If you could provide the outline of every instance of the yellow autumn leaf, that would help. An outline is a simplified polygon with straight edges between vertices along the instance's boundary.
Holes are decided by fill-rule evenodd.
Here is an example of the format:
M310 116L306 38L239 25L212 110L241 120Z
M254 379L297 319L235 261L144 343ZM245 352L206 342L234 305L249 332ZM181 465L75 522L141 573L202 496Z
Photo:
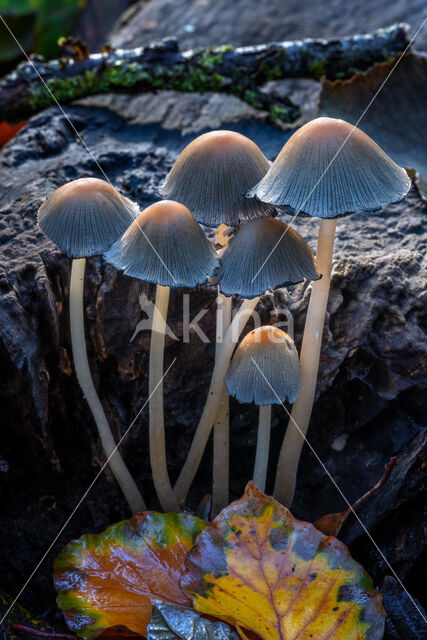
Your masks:
M295 519L287 509L249 483L243 497L230 505L197 537L196 544L187 557L185 573L180 586L193 597L193 606L200 612L214 616L244 629L253 631L265 640L380 640L383 635L385 614L380 592L376 591L370 578L361 566L352 559L346 546L336 538L325 536L311 524Z

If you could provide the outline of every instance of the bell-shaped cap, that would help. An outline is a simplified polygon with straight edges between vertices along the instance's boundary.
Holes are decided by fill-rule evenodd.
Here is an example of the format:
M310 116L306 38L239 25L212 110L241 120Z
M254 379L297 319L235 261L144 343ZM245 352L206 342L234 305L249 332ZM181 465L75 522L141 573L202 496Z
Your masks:
M186 146L177 159L159 191L162 196L183 203L189 208L198 222L210 227L216 227L223 223L229 226L234 226L242 222L261 217L275 215L275 208L258 201L245 198L247 190L261 180L268 171L270 164L256 144L248 138L238 133L225 130L218 130L201 135Z
M236 350L225 378L228 393L242 403L254 402L259 405L279 404L287 400L292 404L300 393L300 371L298 353L291 337L283 331L273 326L262 326L247 334Z
M359 210L376 211L386 204L398 202L403 199L410 188L411 182L405 170L400 167L364 132L343 120L324 117L320 117L306 124L294 133L286 143L265 177L249 191L248 196L254 196L264 202L288 209L291 213L296 212L320 218L335 218Z
M75 258L89 257L101 253L120 237L136 217L138 210L138 206L121 194L110 184L103 180L95 178L81 178L63 185L50 195L40 208L38 212L38 223L45 235L70 257Z
M316 280L320 277L317 271L313 254L307 242L293 229L278 219L272 218L264 218L244 224L234 235L221 257L222 267L220 277L220 291L227 296L239 294L244 299L250 299L264 294L267 290L298 283L305 279Z
M218 265L218 257L212 245L188 209L183 205L173 201L164 200L153 204L142 211L123 235L105 254L106 260L127 275L152 283L174 288L181 287L193 287L206 282L209 275L213 275Z

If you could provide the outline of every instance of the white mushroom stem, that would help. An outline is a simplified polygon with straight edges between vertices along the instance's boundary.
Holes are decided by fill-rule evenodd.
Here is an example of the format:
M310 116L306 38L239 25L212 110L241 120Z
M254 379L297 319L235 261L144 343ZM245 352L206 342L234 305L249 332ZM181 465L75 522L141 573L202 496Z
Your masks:
M241 333L248 319L254 310L260 297L249 300L244 300L225 335L224 340L215 362L207 400L185 463L175 486L175 493L180 505L184 504L190 487L199 466L217 414L225 377L233 351Z
M179 506L169 479L167 468L164 419L163 394L163 369L166 322L170 292L170 287L157 285L156 292L156 301L153 318L150 350L149 373L149 438L150 460L154 485L161 505L165 512L174 511L179 511Z
M87 354L84 323L84 279L86 258L72 260L70 291L70 317L71 339L74 364L78 381L89 406L96 424L100 438L112 472L120 487L128 503L132 513L139 513L146 509L143 499L117 448L116 443L112 434L102 406L96 391L90 370Z
M228 504L229 483L229 397L225 383L223 382L220 394L220 402L214 425L213 438L213 483L211 516L214 517ZM217 358L223 342L224 336L231 323L232 309L232 297L227 297L218 292L217 305L216 358Z
M259 414L258 435L254 470L253 479L254 483L260 491L265 492L266 481L268 465L270 442L271 420L271 405L259 406Z
M229 416L229 396L224 382L221 394L220 403L213 429L213 482L211 516L215 517L228 503L229 489L229 461L230 453ZM216 348L215 355L216 359L222 344L224 336L230 325L232 317L232 297L227 297L221 294L218 286L217 304ZM229 227L222 223L216 230L216 242L220 247L218 253L220 257L229 241Z
M322 275L321 279L312 283L312 290L306 320L301 350L300 361L301 391L292 409L291 415L280 453L274 491L274 497L284 505L289 506L292 502L294 494L299 460L310 420L315 394L324 322L329 294L334 243L336 224L336 219L323 219L320 223L316 259L318 270Z

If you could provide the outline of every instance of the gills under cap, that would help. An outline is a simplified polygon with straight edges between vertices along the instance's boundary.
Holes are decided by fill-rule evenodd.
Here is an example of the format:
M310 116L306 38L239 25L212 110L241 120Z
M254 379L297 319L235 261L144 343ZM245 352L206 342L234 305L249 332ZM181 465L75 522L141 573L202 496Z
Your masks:
M321 218L333 218L359 210L371 211L380 209L386 204L397 202L403 199L411 186L411 182L405 170L400 167L364 132L343 120L324 117L320 117L306 124L295 132L287 142L264 178L249 191L248 195L291 211Z
M275 208L256 200L251 200L244 197L248 189L261 180L268 171L270 164L256 144L248 138L234 131L220 130L201 135L186 146L179 156L165 180L160 190L161 195L184 204L189 208L198 222L210 227L216 227L223 223L229 226L234 226L242 222L261 217L275 215Z
M288 226L280 220L273 218L264 218L249 222L239 229L231 240L221 257L220 291L227 296L238 294L247 300L264 294L267 290L298 283L305 279L314 280L319 279L313 254L308 244L295 230Z
M120 237L135 218L139 207L121 194L110 184L103 180L95 178L81 178L63 185L50 195L40 208L38 212L38 223L45 235L70 257L75 258L89 257L101 253Z
M169 200L165 200L153 204L142 211L120 239L105 253L106 260L127 275L152 283L174 288L181 287L193 287L206 282L209 275L213 275L218 265L218 257L213 247L188 209L183 205Z
M230 395L235 396L238 401L244 403L254 402L260 406L274 404L279 404L287 399L292 404L300 393L300 375L298 354L294 342L288 334L273 326L262 326L248 333L236 350L225 378L226 385Z

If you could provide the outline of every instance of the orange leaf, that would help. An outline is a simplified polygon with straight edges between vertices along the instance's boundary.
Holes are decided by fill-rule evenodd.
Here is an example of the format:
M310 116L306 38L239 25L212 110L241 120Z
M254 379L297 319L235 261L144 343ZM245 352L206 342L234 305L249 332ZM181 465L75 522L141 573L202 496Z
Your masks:
M180 590L179 581L184 570L184 561L186 554L193 546L195 537L206 525L198 518L184 514L146 512L114 525L99 535L87 535L67 545L56 560L54 566L54 580L58 595L58 603L70 628L83 638L93 638L108 629L116 627L115 635L124 629L144 636L151 617L151 598L191 608L191 600Z
M15 124L11 124L5 121L0 122L0 148L2 148L9 140L13 138L16 134L26 123L25 119L24 121L19 122Z
M194 547L187 557L187 570L181 581L181 587L193 596L193 605L198 611L215 616L238 627L254 631L265 640L380 640L383 635L385 613L382 606L382 595L375 590L371 580L361 566L352 559L346 546L337 539L324 536L311 524L296 520L287 509L249 483L243 497L226 508L198 537Z

